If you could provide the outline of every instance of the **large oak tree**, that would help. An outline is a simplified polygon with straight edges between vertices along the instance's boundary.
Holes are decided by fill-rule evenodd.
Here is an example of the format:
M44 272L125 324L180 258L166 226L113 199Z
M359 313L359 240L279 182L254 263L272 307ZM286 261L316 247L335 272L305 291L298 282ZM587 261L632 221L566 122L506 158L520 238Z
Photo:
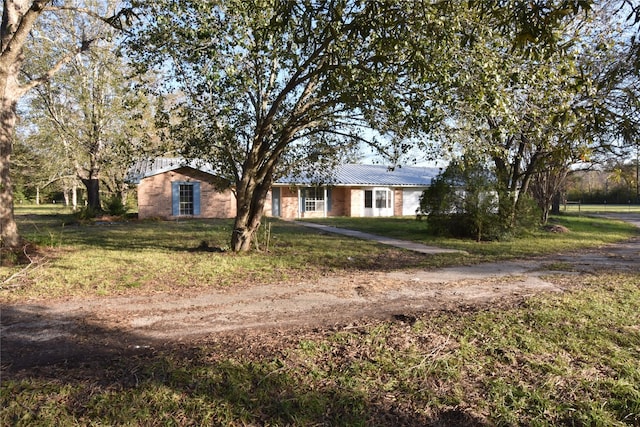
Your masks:
M433 123L441 119L435 99L445 94L441 89L449 72L441 58L446 56L447 38L455 29L455 13L449 13L450 21L441 18L450 8L438 3L336 0L283 1L243 0L166 0L138 3L139 15L145 17L130 45L140 63L165 73L165 91L180 95L172 111L167 111L172 138L185 142L184 155L206 159L220 166L220 173L232 183L237 197L237 215L231 238L233 251L248 251L263 214L265 199L275 178L296 166L317 164L335 158L336 154L356 143L369 144L393 158L404 150L403 143L428 133ZM439 82L438 91L431 82Z
M36 142L53 157L59 159L58 163L66 174L74 174L86 187L88 207L93 214L102 211L100 187L105 186L114 197L124 198L128 186L125 182L125 176L130 165L138 158L144 157L153 146L153 118L151 113L153 99L148 97L138 84L128 76L129 66L116 52L116 44L106 39L95 42L90 51L73 59L52 81L37 88L29 103L29 126L30 140Z

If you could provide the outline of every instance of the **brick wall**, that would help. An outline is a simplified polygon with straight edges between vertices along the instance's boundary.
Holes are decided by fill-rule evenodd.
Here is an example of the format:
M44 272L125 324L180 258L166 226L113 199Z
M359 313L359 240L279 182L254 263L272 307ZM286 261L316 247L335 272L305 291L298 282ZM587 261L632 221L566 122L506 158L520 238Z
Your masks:
M296 188L286 187L281 187L281 218L292 219L298 218L299 214L298 213L299 209L298 200L298 192Z
M392 189L394 195L393 208L393 215L396 216L402 216L403 212L403 190L400 188L394 188L396 189Z
M346 216L350 213L348 209L350 205L350 189L345 187L335 187L331 189L331 208L328 214L330 216Z
M306 218L323 217L325 212L299 212L298 189L294 187L280 187L280 213L282 218L293 219L300 217ZM331 189L331 208L327 214L329 216L348 216L351 202L350 197L350 189L343 187L335 187ZM265 204L265 216L272 216L272 196L270 191Z
M236 198L230 190L220 191L216 189L212 183L216 178L211 175L189 168L181 168L176 170L156 175L143 179L138 186L138 218L173 218L172 211L172 204L171 181L185 181L200 182L201 197L200 202L201 209L199 218L233 218L236 214Z

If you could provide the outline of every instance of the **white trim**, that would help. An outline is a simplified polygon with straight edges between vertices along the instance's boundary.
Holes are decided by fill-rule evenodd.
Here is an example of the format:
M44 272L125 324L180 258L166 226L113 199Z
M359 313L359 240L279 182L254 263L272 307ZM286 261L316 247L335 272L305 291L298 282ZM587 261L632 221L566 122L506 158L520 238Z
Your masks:
M393 216L394 210L394 189L391 187L369 187L363 189L363 203L362 203L364 215L366 217L384 217ZM377 193L381 192L385 194L384 201L389 205L382 208L377 208ZM364 191L372 191L372 208L365 208L365 202Z
M323 197L324 195L324 201L323 214L325 218L328 216L328 194L327 187L325 186L323 186L323 190L324 192Z

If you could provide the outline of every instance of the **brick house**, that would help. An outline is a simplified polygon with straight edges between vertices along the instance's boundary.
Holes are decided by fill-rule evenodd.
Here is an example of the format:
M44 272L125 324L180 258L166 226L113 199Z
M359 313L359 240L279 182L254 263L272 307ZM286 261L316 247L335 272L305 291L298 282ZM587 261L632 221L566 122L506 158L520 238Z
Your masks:
M321 181L317 179L289 177L278 180L272 187L265 204L265 215L289 219L340 216L360 217L383 216L415 216L420 196L439 172L438 168L404 167L391 171L385 166L373 165L343 164ZM206 163L176 159L158 159L136 166L130 176L130 182L137 184L139 218L168 218L187 217L210 218L233 218L236 214L236 198L228 183L218 178L215 169Z

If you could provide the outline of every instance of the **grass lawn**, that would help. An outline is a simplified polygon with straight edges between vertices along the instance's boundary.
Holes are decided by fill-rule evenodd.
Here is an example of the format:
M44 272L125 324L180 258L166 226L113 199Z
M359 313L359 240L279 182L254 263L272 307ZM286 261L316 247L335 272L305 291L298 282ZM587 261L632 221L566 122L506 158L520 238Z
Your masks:
M467 263L541 255L598 246L626 239L639 232L623 222L567 215L553 219L569 228L570 233L554 234L539 230L509 241L482 243L467 240L436 238L428 235L426 222L408 218L329 218L321 221L329 224L466 251L467 254L452 254L429 256L413 253L367 241L318 232L290 222L267 219L257 239L260 250L245 254L211 251L216 248L225 249L231 233L232 220L153 221L79 222L62 207L50 206L17 208L17 218L23 236L38 247L39 267L21 273L21 266L0 267L0 278L7 278L18 272L19 276L11 281L11 292L0 292L0 301L13 301L28 298L48 298L90 295L108 295L153 292L212 286L237 286L247 283L272 283L297 277L301 272L310 277L356 270L386 270L411 267L430 268Z
M94 295L134 294L214 286L241 286L248 283L273 283L294 279L302 274L309 278L349 271L383 271L405 268L430 268L520 257L528 257L598 246L627 239L639 231L623 222L583 216L566 215L553 219L572 231L564 234L555 234L539 230L509 241L480 243L469 240L434 238L427 233L426 222L408 218L332 218L321 221L329 224L466 251L466 254L422 255L370 242L316 231L291 222L267 218L257 237L259 250L244 254L215 251L227 247L231 232L232 220L78 222L71 214L51 206L17 208L17 217L22 235L37 246L38 253L30 255L39 262L32 268L22 272L23 266L0 266L0 281L16 275L0 292L0 301L17 301L29 298L48 298Z
M591 204L569 203L568 204L561 206L561 212L591 214L595 213L599 214L614 213L640 213L640 204L635 203L623 204Z
M0 426L137 425L154 426L221 425L327 425L350 426L387 425L537 425L640 426L640 274L601 271L596 274L553 278L571 281L570 291L529 298L516 306L497 303L491 308L467 309L418 316L414 322L364 320L347 327L286 331L249 331L217 335L192 343L169 343L141 356L116 357L84 363L47 366L3 375L0 387ZM0 289L0 301L4 304L30 303L55 298L111 296L219 286L229 287L291 279L303 273L308 277L352 271L434 267L480 261L540 255L603 245L639 235L637 230L620 222L566 214L554 219L572 231L561 235L537 231L509 242L478 243L428 237L426 223L407 218L331 219L330 224L469 251L469 255L423 255L308 229L291 222L268 220L257 239L261 250L242 255L208 250L226 246L232 222L219 220L153 222L77 223L70 214L46 207L17 209L22 234L37 245L38 264L23 272L21 266L0 266L0 280L17 274ZM271 223L271 237L265 232Z
M400 322L363 322L345 329L304 331L244 333L214 337L191 347L184 345L169 346L144 357L123 357L76 366L49 366L3 378L0 394L0 424L19 426L44 425L138 425L153 426L176 425L290 425L297 426L320 425L352 426L379 425L442 425L631 426L640 424L640 337L638 318L640 311L640 281L637 274L602 274L579 277L572 292L531 298L518 307L500 307L474 312L456 312L420 317L412 325Z
M355 230L449 248L466 251L469 255L465 257L465 262L481 262L543 255L575 250L581 248L595 247L623 240L638 234L638 230L623 222L581 215L567 214L551 218L550 223L563 225L569 229L570 233L560 234L550 233L541 229L530 232L511 240L478 243L470 239L466 240L431 236L428 232L428 226L425 220L420 221L409 217L365 218L331 218L304 220Z

